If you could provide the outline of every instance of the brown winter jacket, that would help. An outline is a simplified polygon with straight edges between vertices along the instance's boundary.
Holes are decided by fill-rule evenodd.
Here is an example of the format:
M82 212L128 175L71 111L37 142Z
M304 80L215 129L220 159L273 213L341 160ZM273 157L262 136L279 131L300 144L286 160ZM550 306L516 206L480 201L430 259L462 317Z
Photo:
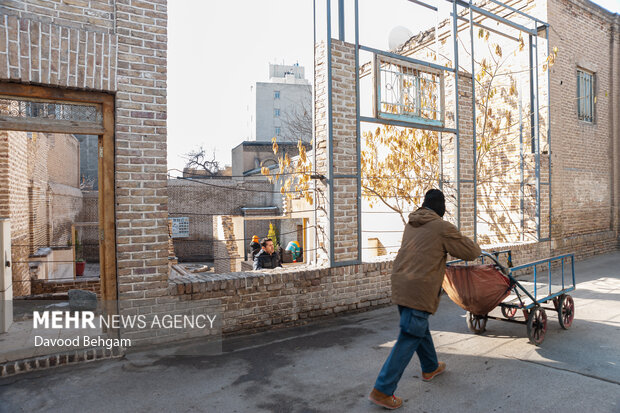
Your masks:
M405 227L401 246L393 265L393 272L391 277L392 287L392 301L396 304L434 314L438 307L442 283L446 269L447 254L466 260L473 260L481 254L480 247L474 242L461 234L454 225L444 220L431 209L421 208L410 214L408 223Z

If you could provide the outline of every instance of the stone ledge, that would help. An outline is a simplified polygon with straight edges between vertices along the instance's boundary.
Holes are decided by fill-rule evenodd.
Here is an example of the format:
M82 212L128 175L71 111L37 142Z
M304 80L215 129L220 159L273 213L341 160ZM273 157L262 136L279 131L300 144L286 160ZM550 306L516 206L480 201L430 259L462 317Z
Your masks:
M118 358L124 356L124 350L116 348L110 350L103 347L92 348L76 350L54 354L47 355L0 363L0 377L7 377L26 372L43 370L44 369L66 365L105 359Z
M265 285L283 283L298 280L312 280L330 276L355 275L363 276L367 273L375 271L386 270L391 266L394 257L388 257L383 259L379 259L374 262L367 262L350 266L329 268L325 266L319 267L302 266L293 268L281 268L269 270L262 270L220 274L194 274L181 276L178 273L168 279L168 290L171 295L188 294L205 291L201 284L213 284L212 288L205 289L208 291L230 289L228 283L235 288L247 288L252 286L254 280L263 280Z

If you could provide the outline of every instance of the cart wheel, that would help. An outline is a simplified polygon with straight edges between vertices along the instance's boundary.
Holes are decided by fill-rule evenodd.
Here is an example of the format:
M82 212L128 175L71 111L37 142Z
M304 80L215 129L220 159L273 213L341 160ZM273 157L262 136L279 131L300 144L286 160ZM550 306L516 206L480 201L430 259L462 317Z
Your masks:
M560 325L563 329L567 329L571 327L574 317L574 303L572 297L569 295L562 295L559 302L558 316Z
M530 312L528 316L527 325L527 334L529 338L530 342L538 346L544 341L546 331L547 327L547 318L545 310L542 308L533 308Z
M482 334L485 330L488 319L486 315L482 316L473 314L468 311L466 315L466 319L467 325L470 330L476 334Z
M516 315L517 311L517 308L511 307L501 307L501 311L503 316L509 319L513 319Z

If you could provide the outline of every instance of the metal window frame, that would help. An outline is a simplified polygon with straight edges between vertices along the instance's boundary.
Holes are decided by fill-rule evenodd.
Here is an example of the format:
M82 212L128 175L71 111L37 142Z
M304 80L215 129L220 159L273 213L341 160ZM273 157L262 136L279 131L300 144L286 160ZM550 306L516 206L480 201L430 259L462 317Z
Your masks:
M373 89L373 116L378 119L399 121L405 124L410 123L413 125L426 125L430 126L443 127L445 123L445 90L444 71L428 66L390 56L374 53L372 61ZM390 65L400 66L418 72L414 77L417 83L416 88L417 94L415 104L417 115L408 115L394 114L387 112L381 110L381 90L382 85L381 68L384 63ZM439 90L437 95L438 99L438 109L434 111L439 113L439 119L428 119L421 116L419 113L425 109L420 106L420 85L421 73L431 74L439 77Z
M581 121L593 124L595 123L595 104L594 100L595 90L595 73L581 67L577 67L577 109L578 119Z

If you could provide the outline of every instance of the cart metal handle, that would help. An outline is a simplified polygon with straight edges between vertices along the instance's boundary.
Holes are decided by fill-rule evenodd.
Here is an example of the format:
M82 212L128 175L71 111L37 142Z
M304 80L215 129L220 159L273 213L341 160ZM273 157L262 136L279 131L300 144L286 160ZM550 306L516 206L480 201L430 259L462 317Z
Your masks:
M499 261L495 255L491 253L486 251L482 251L481 255L491 259L499 268L503 274L507 276L509 279L511 278L509 269L503 266Z

